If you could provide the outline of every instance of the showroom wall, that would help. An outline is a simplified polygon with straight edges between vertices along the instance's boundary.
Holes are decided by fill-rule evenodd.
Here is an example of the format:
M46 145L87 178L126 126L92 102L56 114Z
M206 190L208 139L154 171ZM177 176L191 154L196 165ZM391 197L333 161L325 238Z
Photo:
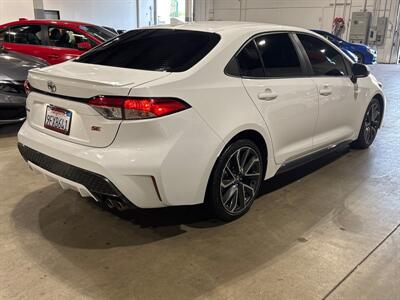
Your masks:
M392 50L392 43L399 40L397 31L395 31L399 0L301 0L195 0L195 20L234 20L277 23L281 24L298 26L306 28L322 29L327 31L331 31L333 17L336 16L344 17L346 24L346 29L342 38L348 38L349 34L350 21L352 12L358 12L363 10L365 4L368 11L375 12L372 22L376 22L376 18L385 14L389 17L389 24L387 31L386 40L384 46L377 47L378 53L378 61L383 62L396 61L395 55ZM376 9L373 8L375 3Z
M132 29L137 27L137 21L136 0L42 0L44 10L56 10L60 11L60 18L66 20L75 20L84 21L100 25L109 26L119 29ZM21 18L35 19L33 0L0 0L0 24L17 20Z
M31 0L0 0L0 24L6 23L8 22L17 20L22 17L27 18L34 18L33 1Z
M137 24L136 13L136 0L55 0L43 0L44 8L46 10L60 10L60 19L71 20L75 20L84 21L100 25L113 27L117 29L124 29L126 30L136 28Z

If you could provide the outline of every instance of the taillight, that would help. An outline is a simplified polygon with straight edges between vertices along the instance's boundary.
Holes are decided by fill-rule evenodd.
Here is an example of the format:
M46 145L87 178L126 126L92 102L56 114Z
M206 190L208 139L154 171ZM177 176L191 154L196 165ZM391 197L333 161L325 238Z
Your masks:
M26 81L25 79L24 85L24 89L27 96L28 96L31 91L32 91L32 87L27 79Z
M160 117L181 111L191 107L189 105L181 100L173 98L146 98L136 97L132 98L99 96L91 99L89 103L92 107L107 119L122 120L120 119L131 120L146 119Z

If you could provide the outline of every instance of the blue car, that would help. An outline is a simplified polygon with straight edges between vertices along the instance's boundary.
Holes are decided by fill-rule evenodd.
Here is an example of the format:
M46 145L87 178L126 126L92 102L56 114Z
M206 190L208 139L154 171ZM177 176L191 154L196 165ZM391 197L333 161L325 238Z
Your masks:
M375 64L377 60L377 55L376 51L371 48L368 45L347 42L332 34L328 32L319 30L311 30L323 36L330 41L336 45L348 54L348 50L353 53L357 56L359 63L368 64Z

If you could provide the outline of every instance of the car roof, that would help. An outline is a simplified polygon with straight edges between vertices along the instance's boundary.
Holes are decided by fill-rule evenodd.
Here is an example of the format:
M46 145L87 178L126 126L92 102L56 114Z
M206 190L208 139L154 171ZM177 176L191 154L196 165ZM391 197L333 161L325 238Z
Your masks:
M62 20L56 20L40 19L30 20L21 18L17 21L15 21L0 25L0 27L5 27L23 24L33 24L40 25L38 24L47 25L55 25L73 27L77 27L83 25L94 25L89 23L83 22L74 21Z
M200 22L185 23L173 25L166 25L154 26L150 28L157 28L178 29L187 30L200 31L223 34L226 33L240 32L243 33L266 32L273 31L290 31L311 32L311 31L301 28L290 26L281 25L266 23L247 22L229 21L206 21Z
M311 31L321 34L324 34L337 38L335 35L327 31L315 29L311 29Z

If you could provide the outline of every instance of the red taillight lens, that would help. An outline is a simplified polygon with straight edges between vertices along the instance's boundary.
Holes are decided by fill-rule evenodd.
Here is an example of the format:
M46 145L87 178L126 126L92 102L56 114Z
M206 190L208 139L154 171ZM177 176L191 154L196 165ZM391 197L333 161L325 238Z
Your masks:
M89 101L89 104L105 117L109 119L118 119L133 120L160 117L181 111L190 107L188 104L180 100L172 98L130 98L110 97L100 96L94 98Z
M32 90L32 88L28 80L25 80L24 85L24 89L27 96L29 95L29 94Z

